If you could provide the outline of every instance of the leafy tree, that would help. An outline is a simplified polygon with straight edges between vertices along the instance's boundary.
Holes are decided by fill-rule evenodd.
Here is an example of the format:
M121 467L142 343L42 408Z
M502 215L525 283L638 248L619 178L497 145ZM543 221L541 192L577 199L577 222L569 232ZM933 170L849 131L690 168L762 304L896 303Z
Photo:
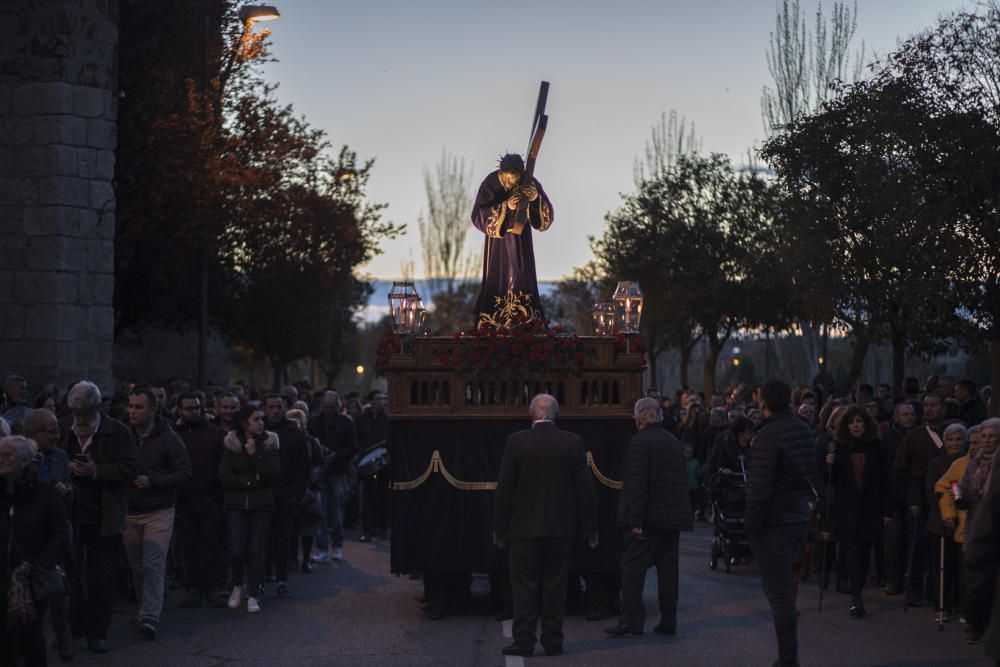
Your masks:
M713 154L709 156L687 155L678 157L674 165L658 177L641 183L637 193L626 196L622 208L607 215L607 227L602 237L591 242L603 275L640 281L647 297L642 324L652 365L663 350L679 343L684 362L698 336L706 338L709 350L704 367L704 389L707 395L713 395L719 354L732 334L739 328L764 325L781 326L787 321L783 298L777 296L783 281L773 279L773 241L770 229L774 208L773 193L768 183L756 175L736 172L725 155Z

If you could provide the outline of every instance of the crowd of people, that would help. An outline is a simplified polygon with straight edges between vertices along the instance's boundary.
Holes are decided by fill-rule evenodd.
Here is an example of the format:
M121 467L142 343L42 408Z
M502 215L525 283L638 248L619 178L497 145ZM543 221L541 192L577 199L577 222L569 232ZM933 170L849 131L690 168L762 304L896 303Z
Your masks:
M131 623L147 641L157 637L166 589L188 589L182 607L219 607L259 614L265 584L273 583L276 596L289 596L289 571L312 572L313 564L343 559L344 528L360 522L363 541L389 538L389 487L385 472L371 465L358 475L357 459L386 444L388 434L387 397L381 392L342 398L332 389L313 391L306 381L274 392L242 385L196 392L180 381L170 387L127 385L108 397L92 382L80 381L63 392L49 384L31 401L25 379L15 375L5 378L0 427L0 511L8 519L0 522L0 654L5 664L46 665L43 619L49 616L59 656L68 661L75 655L75 640L83 637L90 652L107 653L112 613L120 597L133 599L138 607Z
M806 465L812 512L808 539L802 541L792 566L792 589L814 576L825 591L832 581L835 592L849 595L846 610L853 619L865 618L864 589L880 588L885 596L901 596L906 607L932 606L938 622L964 623L966 643L982 643L990 616L972 604L965 558L972 519L984 504L1000 432L1000 419L988 417L992 391L968 379L931 375L921 388L918 378L905 378L903 397L893 397L890 386L860 384L847 396L812 387L792 391L790 409L812 432L814 459ZM752 484L751 468L761 456L759 442L764 404L760 388L734 384L728 394L714 396L710 404L698 393L682 390L669 397L660 397L656 389L646 392L662 401L665 428L676 434L684 447L693 517L706 522L711 511L709 499L735 477L742 486Z

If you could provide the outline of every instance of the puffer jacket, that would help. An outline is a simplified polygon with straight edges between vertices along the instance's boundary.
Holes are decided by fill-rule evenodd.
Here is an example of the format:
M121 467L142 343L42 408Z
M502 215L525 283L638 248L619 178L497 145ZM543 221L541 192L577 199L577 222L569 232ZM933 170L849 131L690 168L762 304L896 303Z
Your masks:
M682 446L675 437L660 425L650 425L632 437L627 449L623 486L617 514L617 525L630 528L645 527L666 530L692 530L693 522Z
M790 408L773 414L762 422L756 430L751 446L749 472L749 486L745 519L746 527L751 536L764 534L768 526L806 523L810 515L811 479L814 473L816 450L814 434L804 422L795 416Z
M249 455L235 432L228 433L224 440L224 449L219 468L219 475L225 494L224 504L227 509L260 510L274 510L273 488L280 484L280 463L278 451L280 445L278 435L266 430L262 443L258 442L254 454Z

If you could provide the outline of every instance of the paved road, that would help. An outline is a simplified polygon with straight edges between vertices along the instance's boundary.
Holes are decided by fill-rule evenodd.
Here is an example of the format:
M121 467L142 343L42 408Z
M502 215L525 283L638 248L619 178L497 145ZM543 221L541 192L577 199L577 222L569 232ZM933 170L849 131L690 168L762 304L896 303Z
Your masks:
M201 666L253 665L309 667L323 665L386 665L515 667L521 659L504 659L499 650L510 641L503 636L503 626L486 613L434 621L425 620L419 610L420 582L388 574L388 544L363 544L353 540L346 545L346 563L318 566L315 573L291 578L292 599L264 598L262 614L252 616L224 609L179 609L180 592L171 593L156 642L143 642L125 613L115 615L110 654L96 657L82 649L74 663L90 665ZM569 618L565 631L567 656L531 658L528 663L540 667L548 665L720 665L729 667L770 665L776 655L770 619L754 566L736 567L730 575L707 568L710 529L700 525L697 532L681 536L681 593L678 636L669 638L650 633L636 639L606 639L601 629L611 622L588 622L581 618ZM847 595L828 594L824 613L816 613L816 586L808 582L800 593L802 664L809 666L987 666L982 647L964 645L963 626L953 623L939 633L929 608L901 611L898 597L888 598L873 588L867 596L868 619L852 621L847 614ZM650 612L649 627L656 621L654 580L647 579L646 600Z

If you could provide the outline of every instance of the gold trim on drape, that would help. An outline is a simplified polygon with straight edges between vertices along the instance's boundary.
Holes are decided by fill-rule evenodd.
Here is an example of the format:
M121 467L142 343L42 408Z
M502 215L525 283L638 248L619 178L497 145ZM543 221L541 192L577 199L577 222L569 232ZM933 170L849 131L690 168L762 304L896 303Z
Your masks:
M433 451L429 465L426 470L414 480L407 482L394 482L392 486L393 490L411 490L417 488L427 481L432 473L440 473L450 485L460 490L480 491L489 490L496 490L497 482L467 482L456 479L445 467L438 449ZM587 464L598 482L612 489L621 490L623 485L621 481L612 480L605 476L596 466L592 453L588 451L586 455Z

